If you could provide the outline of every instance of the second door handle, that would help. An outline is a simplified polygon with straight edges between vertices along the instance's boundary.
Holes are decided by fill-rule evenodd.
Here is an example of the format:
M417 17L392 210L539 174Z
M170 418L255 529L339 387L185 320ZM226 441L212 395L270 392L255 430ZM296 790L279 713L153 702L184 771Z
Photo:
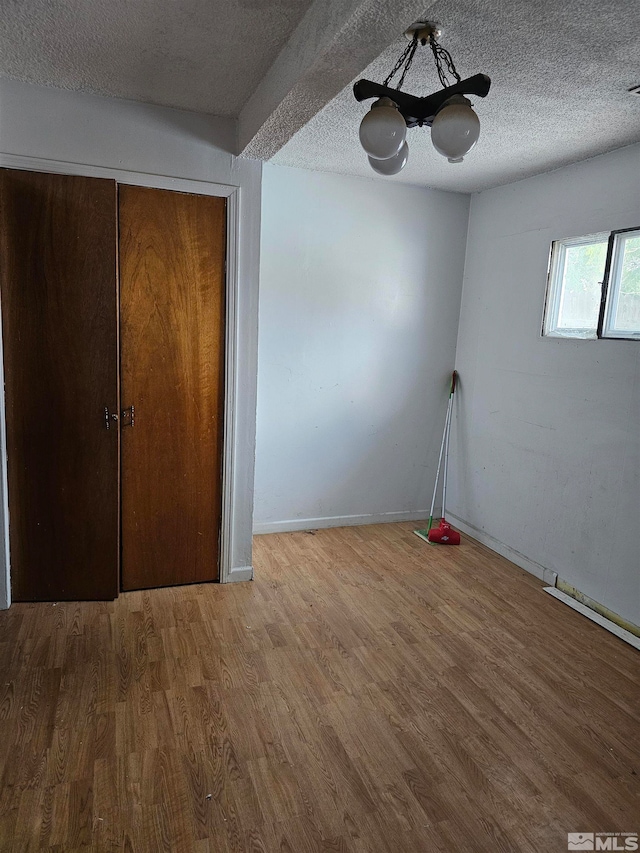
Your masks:
M123 427L127 425L133 427L135 422L135 408L133 404L131 406L121 411L121 424Z

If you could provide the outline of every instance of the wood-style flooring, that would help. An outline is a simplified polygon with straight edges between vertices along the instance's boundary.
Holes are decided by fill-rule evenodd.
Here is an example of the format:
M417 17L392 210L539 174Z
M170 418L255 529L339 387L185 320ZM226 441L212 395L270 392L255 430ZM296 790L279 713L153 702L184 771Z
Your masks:
M308 853L334 851L360 853L566 851L568 831L640 831L640 657L637 651L544 593L541 582L465 537L460 548L428 545L413 535L411 523L257 537L253 584L205 585L125 593L112 603L19 604L0 614L0 851L176 851L180 853Z

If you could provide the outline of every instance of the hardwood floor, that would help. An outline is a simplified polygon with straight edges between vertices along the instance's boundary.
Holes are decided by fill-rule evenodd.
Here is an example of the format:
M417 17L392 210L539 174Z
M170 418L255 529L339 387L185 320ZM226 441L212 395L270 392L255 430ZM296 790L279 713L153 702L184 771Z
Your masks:
M465 537L460 548L430 546L413 535L411 523L257 537L255 544L256 581L250 584L193 586L127 593L108 603L19 604L0 614L0 851L192 851L264 853L458 851L566 851L568 831L640 831L640 657L635 650L544 593L540 582Z

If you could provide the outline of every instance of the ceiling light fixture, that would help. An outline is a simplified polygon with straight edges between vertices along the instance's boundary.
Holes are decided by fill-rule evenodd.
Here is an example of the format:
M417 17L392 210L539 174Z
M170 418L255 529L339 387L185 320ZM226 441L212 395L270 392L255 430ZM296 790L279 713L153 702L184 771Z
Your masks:
M477 74L462 81L450 53L437 42L443 31L438 23L421 21L414 24L405 33L409 43L382 85L363 79L354 84L354 94L357 101L376 99L360 126L360 140L373 170L382 175L398 174L406 164L409 152L406 136L407 128L427 126L431 128L431 136L435 149L452 163L459 163L474 146L479 138L480 122L466 95L487 96L492 81L486 74ZM442 90L425 97L417 97L400 91L419 45L431 48ZM397 88L390 88L390 82L401 71Z

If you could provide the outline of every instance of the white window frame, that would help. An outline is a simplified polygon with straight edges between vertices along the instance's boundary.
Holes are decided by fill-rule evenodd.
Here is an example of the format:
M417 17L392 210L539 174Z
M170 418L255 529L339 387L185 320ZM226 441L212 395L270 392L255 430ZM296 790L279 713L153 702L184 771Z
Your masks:
M598 337L605 338L627 340L640 340L640 329L633 331L616 329L612 327L613 318L616 316L620 292L621 276L624 253L621 248L629 237L640 236L640 228L630 228L611 232L609 241L602 293L601 306L598 327Z
M601 339L640 340L640 331L617 330L612 328L612 322L617 310L623 253L619 250L630 236L640 235L640 226L557 240L552 243L549 258L546 294L541 336L555 338L593 340ZM558 328L558 322L563 296L563 285L566 251L570 248L604 241L608 243L603 279L599 284L601 288L600 306L595 325L589 328Z
M546 337L592 339L597 339L598 317L595 317L594 326L589 328L559 328L558 323L563 295L563 285L566 254L567 249L599 242L606 242L609 238L611 232L602 232L597 234L593 234L554 241L551 246L547 285L547 292L543 322L542 335Z

